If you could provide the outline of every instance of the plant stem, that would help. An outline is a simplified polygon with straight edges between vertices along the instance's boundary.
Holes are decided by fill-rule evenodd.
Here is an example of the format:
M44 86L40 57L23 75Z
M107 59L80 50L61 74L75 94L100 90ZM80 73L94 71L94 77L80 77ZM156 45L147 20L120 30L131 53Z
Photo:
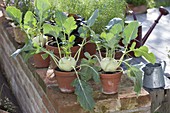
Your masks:
M88 43L88 40L86 43L86 38L84 38L81 45L79 49L74 56L75 59L77 55L76 63L77 62L78 62L81 52L81 51L84 46L84 45Z
M119 61L118 67L122 64L124 57L127 53L126 50L127 52L128 46L125 47L125 52L124 53L121 57Z
M57 46L59 53L59 58L62 58L60 47L58 41L56 37L56 39Z
M102 57L100 49L98 44L96 42L97 50L99 54L100 59L103 59L103 57ZM98 58L98 57L97 56L97 58Z
M95 57L96 57L99 63L102 61L97 57L99 56L96 55L91 55Z
M43 48L41 48L41 50L51 56L51 57L57 66L59 67L58 62L59 62L57 58L55 58L56 56L55 55L50 53L50 52Z

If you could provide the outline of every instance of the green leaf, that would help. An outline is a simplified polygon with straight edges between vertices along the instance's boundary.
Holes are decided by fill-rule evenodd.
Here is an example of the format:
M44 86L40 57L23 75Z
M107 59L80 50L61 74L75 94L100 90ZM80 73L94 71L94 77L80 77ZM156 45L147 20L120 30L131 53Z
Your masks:
M99 36L98 34L94 34L96 33L92 30L90 30L91 34L91 38L92 36L94 40L98 40Z
M117 35L121 33L123 29L122 25L120 24L116 24L110 29L110 33L114 33L112 34Z
M91 55L87 52L84 53L84 54L86 58L91 59Z
M35 0L35 5L36 9L40 12L39 13L43 14L46 10L50 9L51 5L49 1L47 0Z
M114 18L112 19L111 19L106 27L106 30L108 30L112 28L112 26L113 26L119 23L122 25L123 25L123 20L120 18Z
M141 46L141 47L133 50L135 54L136 57L138 57L142 56L147 60L153 64L156 62L156 58L154 54L153 53L149 53L148 47L146 46Z
M37 22L34 15L31 11L27 11L24 18L24 27L25 29L30 28L31 28L35 27Z
M107 40L107 43L105 45L110 48L113 49L115 48L119 41L120 40L116 39L116 37L111 38L108 42Z
M94 102L93 96L92 94L93 90L88 83L85 82L77 79L75 81L74 79L73 85L75 88L75 93L77 96L77 100L83 108L89 111L92 111L93 110L95 105L95 100Z
M91 27L92 26L94 25L95 21L96 20L98 16L99 10L97 10L99 9L95 10L91 16L87 21L87 26Z
M108 42L113 38L114 38L115 35L109 32L109 33L106 34L106 41Z
M134 21L130 23L125 27L123 34L124 36L123 41L123 43L126 47L130 42L130 41L136 38L137 36L138 29L139 23L136 21Z
M55 14L55 21L58 26L62 26L66 20L67 18L67 16L62 12L58 10L57 10Z
M74 41L76 37L73 35L72 34L69 38L69 42L71 43L74 42Z
M37 19L39 22L41 26L43 23L50 15L49 9L51 8L51 5L49 1L47 0L35 0L35 12L37 16Z
M131 66L128 70L128 74L127 72L128 76L129 76L133 78L134 82L134 90L137 94L138 95L141 91L142 85L143 87L142 78L142 71L138 68L134 66Z
M88 30L86 27L82 26L81 25L78 29L78 33L79 33L81 38L87 38Z
M93 67L93 69L89 67L85 66L82 66L82 68L80 72L79 71L79 75L80 75L82 80L87 81L88 81L93 78L96 83L100 83L100 78L98 73ZM94 72L94 70L95 70L95 71ZM87 74L87 72L88 72L88 73Z
M68 17L70 18L67 18L63 25L64 29L65 29L65 33L69 35L70 35L71 32L77 28L76 22L74 18L72 17Z
M101 33L100 36L101 38L106 39L107 37L107 33L105 31Z
M34 54L35 52L35 47L34 49L31 41L32 40L28 40L28 42L26 42L24 46L22 48L18 49L13 53L11 55L12 57L16 57L18 55L23 52L25 52L29 55L27 56L31 56L33 52Z
M41 55L44 60L47 58L48 58L49 55L46 53L45 53Z
M56 39L58 37L61 30L61 28L57 26L55 26L48 24L44 24L43 27L44 34L49 34L55 37Z
M98 72L98 68L94 65L97 63L97 59L93 58L90 56L89 57L87 52L86 54L88 59L82 59L81 62L80 67L81 65L81 70L79 72L80 76L83 81L87 81L93 78L93 79L96 83L100 83L100 77Z
M136 43L137 42L133 42L131 45L130 50L134 51L133 50L135 49Z
M6 11L9 17L11 18L16 22L21 25L22 17L22 12L20 10L13 6L8 6L6 9Z
M29 59L30 58L35 54L35 51L29 51L25 52L22 52L21 55L22 55L25 62L27 62Z

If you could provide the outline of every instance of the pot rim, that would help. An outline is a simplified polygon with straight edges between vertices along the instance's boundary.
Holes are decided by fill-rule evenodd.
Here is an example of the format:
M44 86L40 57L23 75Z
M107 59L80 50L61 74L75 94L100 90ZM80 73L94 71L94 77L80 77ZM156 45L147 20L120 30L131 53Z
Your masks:
M121 67L122 71L120 71L113 73L100 73L100 77L103 78L111 79L112 78L118 78L122 76L123 72L123 67L122 69ZM119 68L120 68L120 67L119 66Z
M103 70L99 73L104 74L112 74L119 73L123 73L123 68L121 67L119 67L115 70L117 71L111 72L104 72ZM119 69L121 70L118 70Z

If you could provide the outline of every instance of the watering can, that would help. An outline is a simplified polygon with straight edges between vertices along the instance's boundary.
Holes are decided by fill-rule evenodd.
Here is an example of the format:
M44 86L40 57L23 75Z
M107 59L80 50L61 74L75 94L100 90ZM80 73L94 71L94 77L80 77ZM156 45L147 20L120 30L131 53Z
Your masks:
M165 86L164 73L166 65L166 62L164 61L162 62L153 64L149 63L145 65L146 66L141 69L144 71L143 86L147 88L163 88ZM163 65L163 66L161 65L162 63Z
M164 15L168 15L169 14L168 10L164 9L166 8L160 7L159 10L160 14L153 24L147 32L143 38L142 37L142 26L139 26L138 29L138 36L134 39L129 46L133 43L132 42L134 42L135 40L136 44L136 48L140 48L139 47L144 45L149 36L159 21L162 16ZM137 20L136 16L134 12L131 12L133 16L134 20Z

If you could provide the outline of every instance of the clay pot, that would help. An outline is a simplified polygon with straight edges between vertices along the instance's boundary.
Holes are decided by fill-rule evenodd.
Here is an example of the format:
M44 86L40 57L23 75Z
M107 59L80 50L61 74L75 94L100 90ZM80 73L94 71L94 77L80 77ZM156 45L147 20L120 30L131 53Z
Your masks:
M102 84L102 93L107 94L114 94L118 92L119 82L120 84L121 78L122 73L123 75L122 70L121 72L109 73L101 73L100 76Z
M53 51L55 55L59 57L59 51L58 47L51 46L50 47L49 42L47 42L46 47L47 50L52 51ZM77 46L73 46L71 49L71 56L73 57L79 49L81 47ZM62 52L62 49L61 50Z
M115 56L114 58L118 60L122 57L123 54L122 51L116 51ZM101 52L102 57L105 57L106 56L106 52L102 51Z
M93 43L87 43L84 48L83 51L83 52L87 52L91 55L97 54L96 53L96 45Z
M50 46L47 41L46 48L47 50L52 51L55 55L59 57L59 52L58 47Z
M49 66L50 62L50 57L49 56L44 60L41 55L45 53L43 52L33 55L34 65L35 67L40 68L47 68Z
M61 92L66 93L70 93L74 92L75 88L71 85L74 80L76 79L76 75L74 71L72 72L66 72L55 70L56 79L57 79L58 86Z

